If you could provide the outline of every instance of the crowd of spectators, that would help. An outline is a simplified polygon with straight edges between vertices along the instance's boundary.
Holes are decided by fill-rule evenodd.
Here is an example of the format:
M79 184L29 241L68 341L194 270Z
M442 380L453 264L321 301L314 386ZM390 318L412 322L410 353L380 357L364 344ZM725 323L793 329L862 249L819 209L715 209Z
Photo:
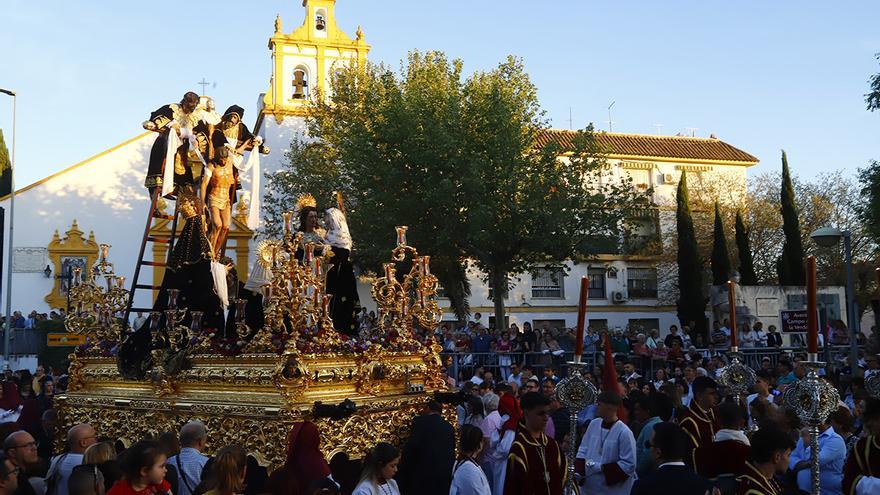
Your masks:
M448 374L457 385L469 379L477 366L494 372L496 376L508 377L513 364L540 370L548 365L562 371L575 350L575 329L554 327L545 322L535 329L528 321L520 328L516 323L503 330L486 327L480 323L481 314L477 313L474 320L460 326L444 322L435 329L433 336L442 345ZM592 363L602 359L604 335L608 336L610 347L615 359L632 362L641 374L663 373L680 377L685 366L704 367L712 374L727 365L731 334L728 321L714 321L707 339L687 326L672 325L664 336L656 329L645 330L639 327L606 329L586 328L584 338L585 360ZM782 356L791 357L805 346L801 335L792 335L788 346L784 348L782 336L772 324L765 330L761 321L739 326L738 345L748 364L755 368L765 366L768 360L774 367ZM880 353L880 336L876 327L872 327L870 336L859 334L860 366L865 367L864 357ZM842 322L834 321L826 329L830 346L844 346L849 344L848 330ZM833 353L835 367L848 368L848 353L837 348ZM820 333L820 346L824 346L825 338Z
M32 329L36 328L39 322L48 320L57 321L63 321L66 313L62 308L58 310L53 310L48 313L39 313L34 309L25 317L21 311L14 311L11 316L11 329ZM4 315L2 318L3 324L4 329L6 319Z
M728 362L723 321L709 334L717 336L702 349L688 327L671 329L662 339L656 331L586 331L585 353L601 353L607 344L612 359L593 359L585 376L601 391L598 402L578 411L569 411L555 395L575 343L574 330L512 325L504 331L488 329L476 321L457 329L446 324L420 337L442 344L455 416L445 405L430 399L400 446L378 442L360 464L324 458L319 429L308 421L294 424L287 437L284 463L267 471L239 445L215 445L205 425L193 419L179 430L141 439L130 445L86 424L77 424L57 437L58 418L52 403L56 392L66 389L67 377L62 370L7 371L0 396L0 425L4 440L0 474L0 495L251 495L416 494L529 495L532 480L555 487L562 486L563 456L536 476L517 462L524 434L546 449L563 452L572 447L578 450L577 483L589 493L637 494L654 493L745 493L758 471L774 489L765 493L800 495L809 488L809 436L806 427L782 399L784 392L806 376L802 349L783 348L777 332L755 324L743 330L741 344L778 352L772 357L764 354L754 367L758 378L750 394L740 399L727 393L718 380ZM842 359L821 376L837 389L842 401L820 429L822 494L848 493L859 481L848 458L864 436L880 434L880 402L867 394L864 379L880 372L880 335L875 327L864 341L858 374ZM367 312L361 319L362 330L372 332L376 325Z

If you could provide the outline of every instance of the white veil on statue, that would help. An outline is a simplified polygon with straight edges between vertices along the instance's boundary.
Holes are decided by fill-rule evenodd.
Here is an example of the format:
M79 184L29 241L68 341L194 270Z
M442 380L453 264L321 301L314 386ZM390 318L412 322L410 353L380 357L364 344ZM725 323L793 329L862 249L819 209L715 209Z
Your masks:
M330 208L325 211L325 221L327 229L326 239L327 243L334 247L345 249L351 251L352 247L352 240L344 213L338 208Z

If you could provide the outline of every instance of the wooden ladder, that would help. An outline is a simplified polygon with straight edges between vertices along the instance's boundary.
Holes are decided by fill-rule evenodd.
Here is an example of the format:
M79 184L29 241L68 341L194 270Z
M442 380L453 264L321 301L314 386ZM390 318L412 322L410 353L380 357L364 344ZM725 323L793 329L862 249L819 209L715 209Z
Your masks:
M142 266L161 267L166 267L170 262L176 238L177 224L179 215L178 202L174 200L175 204L174 215L167 215L161 212L158 207L161 195L161 185L153 189L151 196L151 203L139 252L138 259L132 280L124 317L124 325L128 326L131 313L140 311L149 313L153 308L140 308L132 307L137 289L154 291L160 289L161 285L143 284L139 283ZM145 260L146 249L147 243L158 243L167 245L167 255L165 261ZM154 219L171 220L170 236L167 238L150 235Z

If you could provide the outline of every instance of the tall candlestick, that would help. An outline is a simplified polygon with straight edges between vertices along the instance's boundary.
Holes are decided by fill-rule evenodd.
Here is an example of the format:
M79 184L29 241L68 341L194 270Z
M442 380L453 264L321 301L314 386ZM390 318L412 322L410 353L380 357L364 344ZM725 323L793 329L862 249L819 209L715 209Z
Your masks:
M806 284L807 298L807 315L808 337L808 353L815 355L818 351L818 332L817 309L817 295L816 272L816 260L814 256L807 257L807 280Z
M394 271L395 271L393 263L386 263L384 264L383 264L385 272L386 282L390 284L391 283L393 282L394 278Z
M402 247L406 246L407 242L406 233L409 227L405 226L398 226L395 227L397 234L397 246Z
M178 289L168 289L168 301L167 305L169 309L177 309L177 302L179 291Z
M431 274L430 267L430 259L431 257L427 255L423 256L422 256L421 260L422 264L422 274L423 276L427 276Z
M727 282L728 292L729 316L730 342L730 346L733 348L738 347L737 338L736 308L736 302L735 283L730 280Z
M305 251L304 255L303 262L305 266L310 266L312 262L313 258L314 248L314 244L308 243L305 247Z
M583 354L584 340L584 330L586 319L586 313L589 285L589 281L588 277L584 276L581 279L577 322L575 348L574 359L575 362L580 362Z
M291 226L292 212L284 212L282 213L284 228L284 236L290 235L291 231Z

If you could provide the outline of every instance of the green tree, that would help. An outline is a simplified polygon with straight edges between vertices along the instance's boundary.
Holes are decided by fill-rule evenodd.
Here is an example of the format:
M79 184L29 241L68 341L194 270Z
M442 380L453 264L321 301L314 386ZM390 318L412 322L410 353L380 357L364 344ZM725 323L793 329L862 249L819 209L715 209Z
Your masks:
M497 323L504 322L504 303L512 276L593 253L598 240L621 232L628 212L645 206L645 194L636 192L628 181L613 181L590 127L579 133L570 157L560 160L561 148L553 143L538 148L536 140L539 131L547 127L534 87L519 60L511 57L494 69L462 78L462 61L448 59L442 52L411 52L398 74L379 64L348 68L334 75L332 101L315 103L308 125L311 141L293 143L286 168L270 177L267 203L267 233L276 230L281 213L303 192L312 192L323 203L332 190L344 193L357 264L368 271L377 271L393 246L395 225L409 225L408 241L433 259L434 270L460 318L467 314L467 267L475 267L492 289Z
M11 163L2 130L0 130L0 197L11 194L11 181L12 177L11 168Z
M801 286L806 283L806 274L804 262L805 258L799 218L794 189L785 151L782 151L782 182L780 200L780 209L783 221L784 242L782 252L777 262L777 269L780 285L790 285Z
M739 271L742 285L757 285L758 281L754 266L753 258L750 246L749 237L749 232L745 224L741 211L739 209L736 211L735 230L735 237L739 262Z
M873 111L880 109L880 73L870 76L869 81L870 91L865 96L868 110ZM880 52L874 56L880 61Z
M860 194L862 201L856 202L857 206L856 211L859 219L864 226L867 234L873 241L876 245L880 245L880 162L872 161L868 167L859 170L859 178Z
M707 329L705 314L706 299L704 295L701 265L694 261L699 259L697 242L694 231L694 225L689 204L689 198L686 172L682 172L676 195L676 210L677 254L679 298L677 305L677 312L681 325L689 325L691 321L695 323L694 331L704 335Z
M731 267L730 256L719 203L716 201L714 205L715 215L713 237L713 248L711 258L711 264L713 280L713 285L723 285L728 281L731 273Z

